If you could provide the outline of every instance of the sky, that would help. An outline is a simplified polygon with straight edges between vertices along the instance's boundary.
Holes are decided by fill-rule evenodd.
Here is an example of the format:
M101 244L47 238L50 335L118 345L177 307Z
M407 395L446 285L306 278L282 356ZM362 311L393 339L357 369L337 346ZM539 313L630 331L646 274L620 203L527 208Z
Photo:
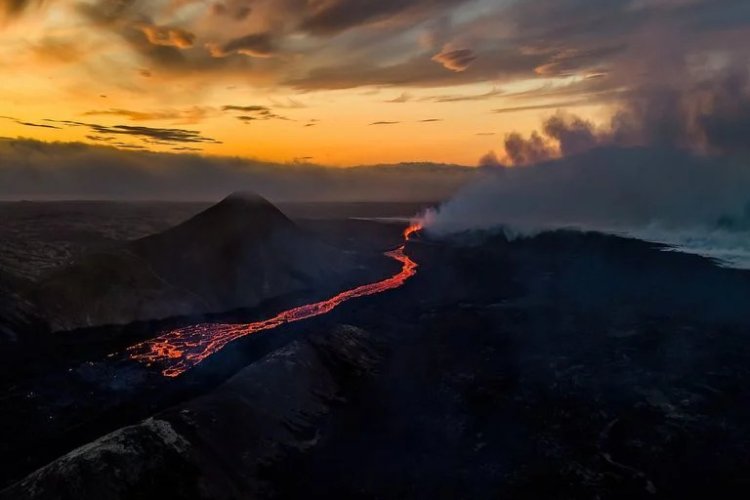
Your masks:
M647 85L681 85L686 74L691 82L734 65L748 34L750 6L742 0L77 0L0 0L0 135L51 141L79 141L121 148L236 156L279 162L312 162L331 166L424 161L473 165L489 150L507 159L505 140L512 132L527 134L553 113L567 112L598 126L608 122L626 97Z
M489 163L523 164L566 153L548 120L580 125L599 134L621 127L626 116L642 130L643 112L663 109L665 102L694 106L679 118L687 128L695 129L706 109L718 105L704 95L706 86L733 85L731 91L746 92L747 55L744 49L750 39L750 2L735 0L0 0L0 136L103 145L123 149L242 157L282 163L311 163L334 166L424 161L470 165ZM710 146L704 129L681 135L697 148ZM630 142L644 141L633 134Z

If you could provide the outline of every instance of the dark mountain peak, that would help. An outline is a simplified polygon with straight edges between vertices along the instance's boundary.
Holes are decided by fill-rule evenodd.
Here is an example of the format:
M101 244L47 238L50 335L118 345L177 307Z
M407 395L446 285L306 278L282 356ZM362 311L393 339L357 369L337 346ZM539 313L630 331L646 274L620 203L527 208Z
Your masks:
M261 196L251 192L236 192L184 222L162 233L144 238L139 241L152 243L157 241L180 247L185 243L194 248L196 240L203 240L209 242L213 245L220 245L236 238L248 239L252 240L266 236L277 229L293 227L294 223L285 216L278 208ZM186 240L177 244L174 240Z
M232 193L223 199L221 203L242 203L264 205L270 205L270 202L263 197L256 193L252 191L237 191Z

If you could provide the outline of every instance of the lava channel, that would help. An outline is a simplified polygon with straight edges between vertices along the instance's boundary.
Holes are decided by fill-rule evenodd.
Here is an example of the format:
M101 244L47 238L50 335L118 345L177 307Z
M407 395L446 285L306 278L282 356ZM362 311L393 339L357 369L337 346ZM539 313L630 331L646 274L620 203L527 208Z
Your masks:
M127 349L129 358L150 366L157 364L164 367L161 373L167 377L177 377L237 339L262 331L273 329L287 323L295 322L325 314L347 301L355 298L373 295L401 287L409 279L415 275L418 264L405 254L405 245L411 235L422 229L419 223L409 226L403 233L404 245L384 254L402 264L400 272L384 280L359 286L342 292L326 300L305 305L286 310L269 319L243 324L211 323L198 324L170 330L155 338L133 345Z

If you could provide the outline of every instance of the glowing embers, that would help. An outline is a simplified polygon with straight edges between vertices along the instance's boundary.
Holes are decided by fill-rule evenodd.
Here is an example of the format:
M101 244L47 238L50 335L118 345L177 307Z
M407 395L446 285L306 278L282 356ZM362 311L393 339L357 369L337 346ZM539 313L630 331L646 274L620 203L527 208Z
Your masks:
M410 278L415 275L418 265L405 254L405 244L385 255L401 262L402 267L399 273L384 280L356 287L340 293L326 300L301 306L284 311L269 319L245 324L232 324L210 323L193 325L168 331L157 337L132 346L128 348L129 358L149 365L158 364L164 367L161 374L168 377L177 377L235 340L257 332L272 329L287 323L299 321L328 313L341 304L351 299L377 294L400 287ZM403 233L405 242L415 233L421 229L421 225L417 223L410 226Z

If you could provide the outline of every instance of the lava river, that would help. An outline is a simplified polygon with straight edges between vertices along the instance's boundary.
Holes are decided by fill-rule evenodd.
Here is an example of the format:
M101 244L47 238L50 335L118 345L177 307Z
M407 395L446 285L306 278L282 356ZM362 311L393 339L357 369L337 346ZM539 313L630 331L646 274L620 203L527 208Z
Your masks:
M168 331L157 337L132 346L128 348L129 358L146 364L150 366L156 364L163 367L162 374L167 377L177 377L218 351L233 341L254 333L275 328L284 324L302 320L325 314L350 299L377 294L400 287L410 278L416 274L417 264L405 254L405 242L415 233L421 229L421 224L413 224L404 231L404 244L386 255L403 264L400 272L384 280L359 286L342 292L328 299L286 310L269 319L251 323L237 324L213 323L197 324Z

